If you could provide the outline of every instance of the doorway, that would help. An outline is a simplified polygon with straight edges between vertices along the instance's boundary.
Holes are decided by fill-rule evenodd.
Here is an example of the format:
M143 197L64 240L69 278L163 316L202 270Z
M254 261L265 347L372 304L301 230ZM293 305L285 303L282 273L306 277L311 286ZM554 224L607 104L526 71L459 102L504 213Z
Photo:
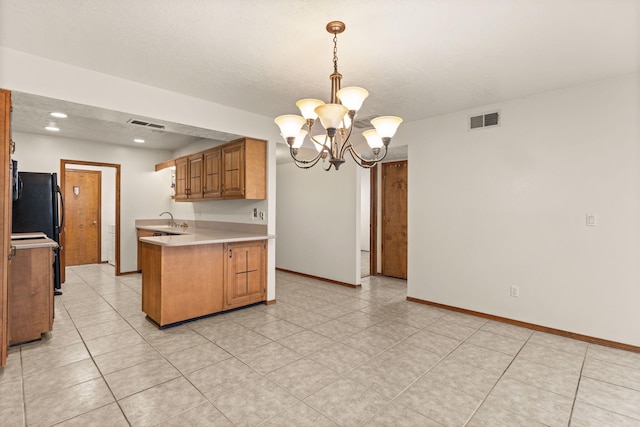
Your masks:
M69 171L73 174L77 172L101 172L102 177L101 186L103 197L100 202L102 208L100 224L92 224L98 219L91 219L89 226L95 226L98 230L100 246L98 246L98 258L96 262L105 262L106 258L105 254L109 252L106 248L110 244L114 254L112 262L115 268L115 276L121 275L120 264L120 200L121 168L120 164L61 159L60 164L60 177L61 189L66 202L74 197L73 185L67 185L67 176ZM75 262L71 253L75 251L73 241L69 239L69 225L68 221L60 236L61 245L65 248L61 251L61 274L64 281L65 265L70 265L68 261ZM114 235L113 239L108 238L110 233ZM65 207L69 213L71 208ZM110 213L105 215L105 210ZM72 258L68 260L70 254ZM82 188L77 189L81 192Z
M101 223L102 173L98 170L65 169L65 208L66 218L65 231L66 265L70 266L86 264L95 264L100 262L101 234Z
M408 160L381 163L372 169L371 178L371 275L377 274L403 279L407 279L408 236Z

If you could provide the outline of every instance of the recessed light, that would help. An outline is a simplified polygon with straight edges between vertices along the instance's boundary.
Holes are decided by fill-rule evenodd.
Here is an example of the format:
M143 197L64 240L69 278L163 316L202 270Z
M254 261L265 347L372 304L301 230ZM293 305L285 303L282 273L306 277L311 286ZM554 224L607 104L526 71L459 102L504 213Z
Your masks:
M145 143L145 140L143 139L137 138L133 140L134 142L139 143Z
M56 132L60 130L58 127L52 126L46 126L45 129L51 131Z
M57 118L66 118L68 117L67 114L59 112L51 112L50 115Z

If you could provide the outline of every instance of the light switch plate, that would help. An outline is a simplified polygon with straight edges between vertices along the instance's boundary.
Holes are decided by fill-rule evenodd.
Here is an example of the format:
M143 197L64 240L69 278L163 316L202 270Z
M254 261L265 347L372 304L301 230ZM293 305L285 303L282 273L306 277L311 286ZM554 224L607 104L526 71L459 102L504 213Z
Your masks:
M586 217L586 225L589 226L597 226L597 215L593 214L588 214L587 212Z

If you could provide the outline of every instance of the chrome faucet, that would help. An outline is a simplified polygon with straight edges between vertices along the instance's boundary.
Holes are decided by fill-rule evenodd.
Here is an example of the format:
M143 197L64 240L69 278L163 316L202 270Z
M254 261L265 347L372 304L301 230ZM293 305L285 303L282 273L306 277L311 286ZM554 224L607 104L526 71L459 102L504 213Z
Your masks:
M170 217L171 218L168 224L171 227L177 227L177 223L174 220L174 218L171 212L165 211L166 212L162 212L159 216L161 216L164 214L168 214Z

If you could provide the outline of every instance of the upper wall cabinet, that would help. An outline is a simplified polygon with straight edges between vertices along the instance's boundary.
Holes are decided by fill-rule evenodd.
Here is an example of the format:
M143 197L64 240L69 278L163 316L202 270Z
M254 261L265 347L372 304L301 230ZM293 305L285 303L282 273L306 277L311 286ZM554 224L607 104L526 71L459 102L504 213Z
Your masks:
M186 201L236 199L266 199L266 141L249 138L243 138L196 154L175 159L176 174L175 201Z

